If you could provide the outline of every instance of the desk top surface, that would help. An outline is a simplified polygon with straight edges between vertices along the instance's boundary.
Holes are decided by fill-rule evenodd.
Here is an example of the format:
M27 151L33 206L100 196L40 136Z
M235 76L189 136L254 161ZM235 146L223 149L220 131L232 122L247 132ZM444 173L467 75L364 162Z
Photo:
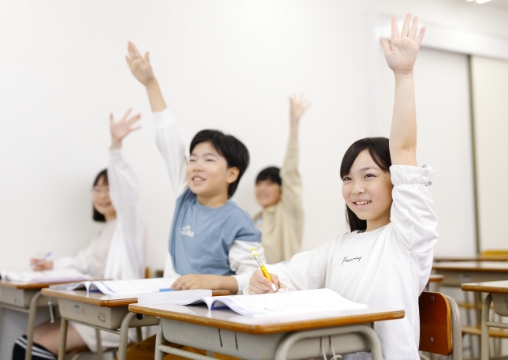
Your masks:
M443 275L435 274L431 274L428 281L429 283L432 282L442 282L444 280L444 276Z
M461 289L465 291L484 292L489 293L504 294L508 294L508 280L503 281L493 281L489 282L471 283L466 283L461 285Z
M459 261L455 262L444 262L434 263L432 267L435 270L440 271L452 271L469 272L473 271L482 272L487 272L508 273L508 262L486 261Z
M121 295L107 295L95 292L88 293L84 290L58 290L47 288L42 290L42 295L62 299L74 301L81 303L104 307L116 307L127 306L133 303L137 303L137 294ZM229 291L225 290L212 290L212 296L229 295Z
M305 314L262 317L250 317L240 315L230 310L210 310L204 305L182 306L171 304L163 304L146 306L132 303L129 307L129 311L146 315L156 316L165 319L169 319L234 331L253 334L265 334L306 330L321 328L363 324L376 321L400 319L404 317L404 310L375 307L371 307L362 310Z
M478 255L474 256L459 256L455 257L451 256L447 257L434 257L433 261L436 262L443 262L466 261L498 261L502 262L504 261L508 261L508 256L504 255Z
M21 289L26 290L38 290L42 289L47 288L51 285L53 285L69 283L69 281L61 282L28 282L30 283L22 282L17 282L0 280L0 287L9 288Z

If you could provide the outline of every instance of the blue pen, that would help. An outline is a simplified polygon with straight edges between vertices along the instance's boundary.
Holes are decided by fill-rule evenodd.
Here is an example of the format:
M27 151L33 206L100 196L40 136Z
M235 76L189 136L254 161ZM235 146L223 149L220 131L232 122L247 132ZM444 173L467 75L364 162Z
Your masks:
M51 256L52 252L50 251L48 251L45 255L41 256L43 257L39 259L31 266L34 268L35 268L39 265L41 261L45 260Z
M167 288L161 288L160 287L159 292L176 291L177 291L177 289Z

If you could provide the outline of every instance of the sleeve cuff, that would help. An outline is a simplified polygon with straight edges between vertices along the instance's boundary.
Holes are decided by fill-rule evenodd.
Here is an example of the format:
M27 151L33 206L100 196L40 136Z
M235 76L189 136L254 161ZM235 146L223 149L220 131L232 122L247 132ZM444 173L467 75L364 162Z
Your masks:
M253 272L247 272L249 273L245 273L238 275L233 275L233 277L237 280L238 290L237 294L242 294L242 290L246 287L248 286L249 280L252 273Z
M116 149L110 150L110 156L112 159L116 159L121 158L122 153L122 149L120 148Z
M153 112L152 115L154 122L156 127L163 127L168 126L175 122L168 108L166 108L166 109L160 112Z
M430 180L435 174L435 172L429 165L424 165L421 167L402 165L392 165L390 168L391 177L391 181L393 185L421 184L427 186L432 184Z

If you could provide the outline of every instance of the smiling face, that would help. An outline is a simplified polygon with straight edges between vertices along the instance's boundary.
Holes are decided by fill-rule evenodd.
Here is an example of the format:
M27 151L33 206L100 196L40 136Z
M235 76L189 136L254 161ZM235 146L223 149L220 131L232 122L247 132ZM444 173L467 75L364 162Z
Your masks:
M237 167L228 168L227 160L220 155L210 142L203 142L196 145L192 150L186 170L186 174L187 182L191 191L197 195L199 202L203 205L213 206L220 205L228 200L228 186L236 180L239 172Z
M116 212L111 201L109 194L109 187L104 177L101 176L96 183L93 188L93 193L92 197L93 205L97 212L101 213L105 217L107 221L116 217Z
M260 205L264 208L275 204L279 202L281 197L281 186L277 183L273 181L269 180L263 180L257 182L255 188L255 196L258 203Z
M359 219L367 221L367 227L366 231L371 231L390 223L390 210L392 202L392 191L393 187L389 172L384 172L374 161L370 155L368 150L363 150L356 158L348 174L344 174L342 192L347 205L355 214Z

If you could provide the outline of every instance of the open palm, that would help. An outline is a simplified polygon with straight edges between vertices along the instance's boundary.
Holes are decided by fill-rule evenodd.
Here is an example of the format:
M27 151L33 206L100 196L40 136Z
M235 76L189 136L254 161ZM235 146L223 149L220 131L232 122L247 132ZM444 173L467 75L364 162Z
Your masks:
M136 47L133 43L129 41L128 44L128 49L129 55L126 56L126 60L131 72L137 80L141 82L143 85L147 85L148 82L154 78L153 70L152 69L149 58L149 52L145 53L144 58L140 53Z
M140 119L141 115L139 114L129 117L129 115L132 109L129 109L123 117L122 119L117 122L115 122L113 118L113 114L110 114L110 129L113 140L120 142L131 132L140 129L140 126L134 127L132 126Z
M411 14L407 14L404 21L400 35L399 36L397 20L394 16L392 19L392 31L390 43L387 39L381 39L385 57L388 65L394 72L408 72L412 71L415 63L420 46L426 29L423 27L417 36L418 18L414 17L411 25Z
M311 104L308 98L307 98L302 94L298 95L294 95L290 97L290 109L291 119L300 119L301 117L311 105Z

